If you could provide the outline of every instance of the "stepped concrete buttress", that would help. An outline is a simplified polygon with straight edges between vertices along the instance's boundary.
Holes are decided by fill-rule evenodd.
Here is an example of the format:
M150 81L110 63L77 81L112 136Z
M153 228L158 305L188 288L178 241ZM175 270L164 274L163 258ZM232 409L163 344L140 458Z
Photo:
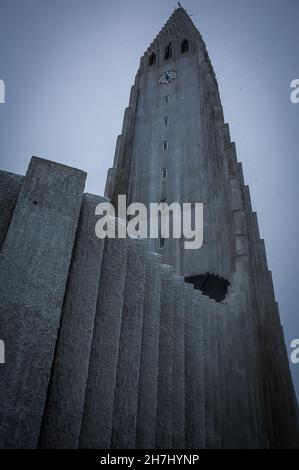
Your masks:
M95 207L107 199L84 193L85 172L34 157L24 178L4 172L0 173L0 207L5 208L0 218L1 245L0 258L0 336L6 346L6 363L0 365L0 448L160 448L295 448L298 442L296 404L288 368L277 311L273 312L268 304L253 302L251 293L257 287L251 282L250 272L234 271L226 298L221 302L217 302L185 282L170 266L162 264L160 255L149 252L145 241L136 239L97 239L95 231L96 220ZM252 228L251 251L257 244L260 251L251 258L252 269L260 263L259 280L266 286L269 281L262 248L258 241L254 219L249 218ZM273 396L272 383L263 373L271 356L272 337L279 352L279 362L271 372L276 388L283 384L278 397ZM282 404L286 407L284 417L279 409ZM114 224L124 224L120 219L115 219ZM268 298L274 295L269 288Z

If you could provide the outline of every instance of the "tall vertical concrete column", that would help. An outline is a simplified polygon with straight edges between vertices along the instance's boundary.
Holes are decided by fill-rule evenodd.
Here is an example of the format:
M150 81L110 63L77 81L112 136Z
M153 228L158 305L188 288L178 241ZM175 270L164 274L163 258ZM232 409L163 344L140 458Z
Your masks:
M203 353L204 361L204 384L205 392L204 396L205 408L205 448L213 448L214 444L214 421L213 398L213 360L211 356L212 352L212 348L211 343L212 339L211 334L211 325L212 319L210 313L210 304L208 303L208 299L204 299L201 301L205 301L205 305L203 309L203 339L204 349Z
M45 448L78 448L81 422L83 414L90 353L96 309L104 241L96 237L95 230L96 220L95 207L105 199L85 193L83 201L67 287L58 339L56 349L40 440L40 447Z
M173 385L172 389L173 399L172 427L173 431L172 440L172 448L185 448L185 353L184 348L185 340L184 336L185 322L185 286L183 278L176 275L174 278L175 285L174 300L173 336Z
M89 371L86 390L84 411L81 428L79 448L110 448L112 425L113 404L115 391L118 356L123 303L125 288L127 253L127 239L107 239L105 243L100 280L100 285L95 318L92 344L89 365Z
M203 326L203 317L202 294L198 291L194 290L186 285L185 288L185 393L186 427L186 447L189 449L205 448L205 397L204 374L204 349Z
M145 282L146 251L147 247L146 241L135 239L129 241L125 287L121 329L119 344L119 349L116 382L116 387L114 396L113 423L111 442L111 447L120 449L129 448L134 448L136 439L137 413L139 385L139 372L141 356L142 329Z
M156 448L169 449L172 447L172 400L173 378L173 321L174 299L174 281L172 269L166 265L161 265L161 293L160 316L159 360L158 383L158 402L156 428Z
M221 448L227 448L227 437L229 434L229 425L227 413L228 407L228 396L227 383L230 379L229 360L229 348L227 347L226 318L226 312L222 303L217 305L217 355L219 367L219 421L221 441Z
M232 303L226 299L221 304L224 316L223 342L222 369L224 372L224 394L225 400L223 404L224 406L224 413L222 429L222 447L226 449L228 448L232 448L234 443L235 417L235 406L234 401L235 385L234 362L233 347L234 335L232 330L233 322L231 311Z
M148 253L146 264L145 290L144 295L143 320L141 355L139 381L138 409L137 418L136 443L137 448L149 449L155 447L156 424L157 410L157 394L158 372L159 350L159 333L160 311L160 273L161 259L158 254Z
M239 284L239 278L243 276L243 273L234 273L234 278L230 290L227 302L230 304L230 336L232 352L232 361L231 370L232 386L230 392L231 403L232 407L233 433L233 442L234 448L244 448L248 447L249 439L249 434L248 409L249 405L248 390L248 381L244 351L246 336L248 333L245 329L244 320L242 314L242 296L244 295Z
M37 446L61 314L72 251L79 217L86 175L81 171L37 158L33 158L22 186L0 257L0 337L5 341L6 351L6 364L0 368L0 447L9 448L33 448Z
M235 276L238 276L239 290L238 300L240 305L237 326L239 331L238 342L239 351L238 358L239 369L241 370L242 376L240 382L242 387L241 394L243 398L242 405L243 421L246 425L242 432L243 438L242 448L252 448L256 447L256 437L258 433L256 420L253 414L252 410L255 410L254 414L258 414L259 409L255 401L254 392L253 388L256 386L252 383L252 377L251 368L254 361L254 357L250 353L251 346L253 335L251 320L248 316L248 310L250 311L251 300L248 293L248 273L244 272L245 273L235 273Z
M11 173L0 171L0 251L6 236L13 213L24 178L24 177Z
M211 344L210 342L211 350L211 361L213 377L213 386L212 390L213 400L213 419L214 429L213 448L221 448L221 428L220 421L221 423L220 394L220 375L219 371L220 367L218 353L219 342L218 331L218 310L219 304L211 300L210 303L211 328L210 332Z

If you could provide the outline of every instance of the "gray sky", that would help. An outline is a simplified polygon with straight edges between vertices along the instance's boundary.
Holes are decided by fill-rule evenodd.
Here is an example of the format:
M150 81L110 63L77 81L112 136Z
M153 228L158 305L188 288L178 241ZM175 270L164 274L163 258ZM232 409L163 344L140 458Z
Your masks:
M6 105L0 105L0 169L25 174L31 155L35 155L80 168L88 172L87 191L103 195L107 169L112 165L116 137L121 131L123 115L141 56L175 8L176 2L170 0L0 0L0 78L6 83ZM250 185L253 207L258 212L261 235L265 238L269 265L272 271L287 343L299 336L299 321L297 298L299 273L298 224L299 192L298 188L299 106L290 103L290 81L299 77L298 28L299 0L184 0L183 5L204 37L218 80L226 119L230 126L232 139L236 142L239 160L243 163L246 182ZM299 365L291 367L299 395Z

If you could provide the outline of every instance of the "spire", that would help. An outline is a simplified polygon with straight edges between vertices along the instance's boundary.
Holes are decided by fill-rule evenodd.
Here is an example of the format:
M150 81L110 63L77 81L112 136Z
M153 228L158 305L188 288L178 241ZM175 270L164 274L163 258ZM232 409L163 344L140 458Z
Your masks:
M168 34L170 36L175 36L179 30L181 32L185 30L188 35L193 37L194 41L202 39L200 34L187 12L179 1L173 12L161 29L150 45L146 51L144 55L151 54L153 48L158 46L160 41L164 41L165 34Z

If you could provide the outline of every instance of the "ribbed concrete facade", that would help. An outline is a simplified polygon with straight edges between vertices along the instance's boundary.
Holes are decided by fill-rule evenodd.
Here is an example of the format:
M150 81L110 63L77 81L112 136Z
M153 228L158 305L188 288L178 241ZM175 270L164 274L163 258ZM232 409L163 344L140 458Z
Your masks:
M207 274L230 285L229 293L221 305L214 303L206 328L212 328L210 336L205 337L204 352L213 363L226 345L210 342L210 338L227 328L235 331L234 348L241 347L237 355L240 371L247 359L250 364L251 385L248 390L243 374L239 376L238 391L234 386L229 393L233 405L238 398L240 409L245 405L240 402L247 400L256 413L250 429L240 425L239 439L246 444L249 431L264 445L274 446L290 432L278 433L273 429L280 423L284 427L286 422L283 416L285 412L289 415L289 425L296 420L296 400L287 363L287 355L270 273L267 264L264 243L260 238L256 214L252 211L248 187L244 183L241 163L237 161L235 145L230 138L229 127L225 122L216 78L202 37L183 8L177 8L143 56L131 92L129 105L125 112L122 134L118 137L113 168L109 170L105 195L117 205L118 194L126 194L129 203L142 202L147 205L152 202L204 203L204 245L198 250L184 250L183 239L165 239L162 244L157 240L149 240L149 249L161 254L162 262L172 266L175 273L189 279L201 279ZM209 431L212 417L205 420L209 444L220 446L220 437ZM206 407L215 413L215 419L219 420L218 406L223 397L217 397L217 407L208 392ZM210 325L215 312L230 308L235 313L217 314L216 325ZM248 328L246 347L240 337L240 329ZM236 410L236 420L243 419L240 411ZM209 388L218 392L211 381ZM217 323L223 315L225 324ZM240 306L244 319L239 311Z
M0 339L6 343L6 365L0 365L0 447L11 448L221 448L298 448L297 402L290 373L284 339L263 242L260 238L256 214L252 211L249 193L224 121L216 83L202 40L182 8L176 11L143 58L125 115L123 134L118 140L114 167L109 174L106 194L115 202L118 194L127 194L130 202L158 202L163 197L169 202L203 202L205 206L204 243L202 249L187 254L178 241L167 242L163 250L137 239L97 239L95 235L95 208L104 198L84 193L85 172L33 157L25 178L0 171ZM224 300L216 301L184 281L184 277L207 273L226 279L230 283ZM162 72L174 69L177 77L165 86L156 82ZM173 56L164 62L165 46L173 42ZM166 129L160 125L165 116L169 118ZM162 169L168 169L167 178L161 179ZM163 106L173 106L165 114Z
M100 240L95 237L95 207L103 198L83 193L85 176L83 172L34 157L25 178L1 172L1 200L8 209L1 223L0 275L1 279L0 334L6 345L6 364L0 366L1 396L0 446L7 448L187 448L243 448L294 447L298 444L296 403L277 309L271 311L271 291L265 299L265 286L269 286L269 272L263 268L263 245L257 234L253 213L247 221L252 232L252 270L256 269L257 283L252 286L248 272L235 273L226 298L220 304L184 282L169 266L162 264L160 255L148 252L145 240Z

